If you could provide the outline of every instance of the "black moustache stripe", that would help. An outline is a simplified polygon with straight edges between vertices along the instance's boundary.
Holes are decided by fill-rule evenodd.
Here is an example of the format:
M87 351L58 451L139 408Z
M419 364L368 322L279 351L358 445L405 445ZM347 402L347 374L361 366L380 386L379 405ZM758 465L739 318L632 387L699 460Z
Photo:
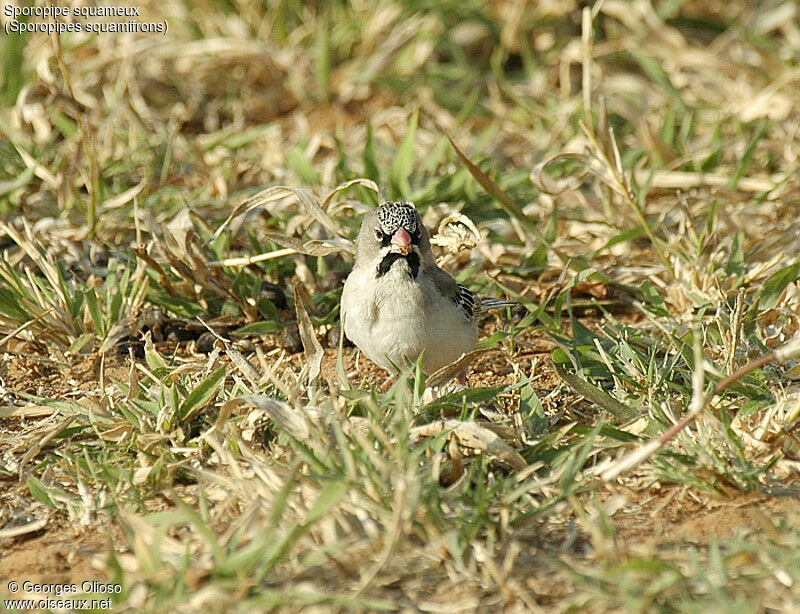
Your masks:
M410 269L410 275L412 279L416 278L419 271L420 263L419 257L416 253L412 252L405 256L396 252L390 252L382 259L378 266L377 277L380 277L386 274L397 260L406 260Z

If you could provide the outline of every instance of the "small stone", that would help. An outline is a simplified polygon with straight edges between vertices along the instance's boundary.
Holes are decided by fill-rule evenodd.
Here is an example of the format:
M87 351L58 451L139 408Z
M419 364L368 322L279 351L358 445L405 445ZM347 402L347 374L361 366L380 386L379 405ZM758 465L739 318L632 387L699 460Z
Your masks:
M196 352L204 354L208 354L212 352L214 348L216 337L210 332L205 332L198 337L196 344Z
M282 348L291 354L302 352L304 348L301 339L298 326L296 322L290 322L284 329L280 339L280 344Z
M284 291L277 285L266 281L262 281L261 288L261 292L268 300L274 304L277 309L284 310L288 308L288 302Z
M341 332L341 328L339 324L332 326L325 337L325 345L329 348L338 348L339 340ZM343 340L343 347L354 347L354 344L345 336Z

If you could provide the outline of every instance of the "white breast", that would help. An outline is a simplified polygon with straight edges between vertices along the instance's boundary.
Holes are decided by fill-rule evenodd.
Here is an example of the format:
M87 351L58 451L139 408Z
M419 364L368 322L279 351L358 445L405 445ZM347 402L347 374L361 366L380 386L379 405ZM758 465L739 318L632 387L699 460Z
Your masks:
M412 280L404 263L397 263L384 275L375 280L374 271L363 269L353 271L346 281L342 297L342 311L345 333L369 358L385 369L395 371L394 365L401 368L408 362L414 362L424 350L423 367L428 374L454 361L474 347L477 341L477 327L463 315L452 300L441 295L430 280L421 272L417 280Z

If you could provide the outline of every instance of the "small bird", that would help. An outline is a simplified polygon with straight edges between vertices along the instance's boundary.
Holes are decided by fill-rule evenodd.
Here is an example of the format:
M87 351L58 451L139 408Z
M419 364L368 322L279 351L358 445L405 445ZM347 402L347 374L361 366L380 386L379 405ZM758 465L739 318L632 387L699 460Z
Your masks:
M513 302L478 297L435 264L428 233L414 205L409 202L385 201L377 208L364 215L356 243L354 266L344 285L341 301L341 315L345 334L366 356L386 370L394 372L423 355L422 366L428 375L455 361L462 355L475 347L478 337L477 319L485 310L517 305Z

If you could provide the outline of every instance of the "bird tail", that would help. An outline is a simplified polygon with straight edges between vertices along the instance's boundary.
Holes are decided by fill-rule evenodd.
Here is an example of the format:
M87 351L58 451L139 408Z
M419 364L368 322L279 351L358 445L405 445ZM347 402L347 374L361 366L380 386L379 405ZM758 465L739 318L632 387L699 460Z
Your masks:
M510 301L501 299L489 298L485 298L481 297L480 302L480 312L482 313L494 309L498 309L508 307L513 307L518 305L518 303L514 301Z

